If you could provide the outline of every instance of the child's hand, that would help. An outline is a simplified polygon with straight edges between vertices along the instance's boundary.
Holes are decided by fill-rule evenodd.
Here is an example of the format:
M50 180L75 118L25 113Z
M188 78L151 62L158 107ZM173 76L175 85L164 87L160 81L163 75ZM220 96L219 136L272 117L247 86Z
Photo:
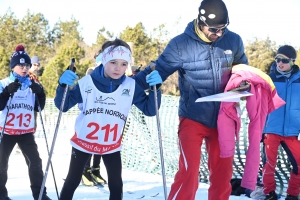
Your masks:
M5 87L4 91L10 94L12 94L16 92L21 86L21 83L19 82L15 82L17 81L10 83L9 85Z
M75 82L78 77L74 72L70 70L66 70L61 76L59 79L59 84L65 84L69 86L73 86Z
M35 80L32 80L32 83L29 87L31 88L32 92L36 94L38 96L42 95L44 93L43 90L42 86L34 81Z
M150 85L148 86L152 86L162 84L162 79L157 70L152 71L150 74L149 73L146 77L146 82Z

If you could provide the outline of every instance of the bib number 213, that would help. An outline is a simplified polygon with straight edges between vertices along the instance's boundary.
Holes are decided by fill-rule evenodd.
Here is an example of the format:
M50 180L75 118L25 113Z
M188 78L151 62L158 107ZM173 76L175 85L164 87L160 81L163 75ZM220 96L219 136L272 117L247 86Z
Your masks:
M8 119L6 123L6 126L16 126L16 125L20 127L27 127L31 124L30 123L32 117L31 114L25 114L25 115L22 113L16 116L14 113L9 113L8 115Z

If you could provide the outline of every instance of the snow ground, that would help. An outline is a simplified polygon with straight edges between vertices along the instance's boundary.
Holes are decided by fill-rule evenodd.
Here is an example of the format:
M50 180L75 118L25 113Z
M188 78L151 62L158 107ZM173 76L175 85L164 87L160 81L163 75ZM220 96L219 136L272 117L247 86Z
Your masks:
M135 199L144 195L146 196L141 199L164 200L164 190L162 178L160 175L156 175L133 171L127 169L123 169L123 182L124 200ZM7 186L9 197L15 200L30 200L32 199L28 174L27 168L24 157L21 153L18 153L14 150L11 155L9 163ZM57 138L52 159L52 163L54 170L56 182L58 189L59 194L63 184L63 178L65 178L69 167L70 154L71 150L71 146L69 142L69 138ZM107 186L103 188L99 189L96 187L86 187L80 185L75 192L74 200L109 200L109 192ZM52 174L51 167L49 167L46 184L48 196L54 200L56 200L57 196ZM43 161L43 169L45 170L48 158L47 150L45 140L42 138L36 138L39 149L40 155ZM200 183L197 193L196 200L206 200L208 193L207 194L208 184ZM231 196L229 200L246 199L250 199L246 197ZM167 179L167 191L169 192L173 179ZM105 178L107 178L105 168L103 165L101 168L101 175ZM48 139L49 148L51 148L52 139ZM159 195L155 197L150 196L159 193Z

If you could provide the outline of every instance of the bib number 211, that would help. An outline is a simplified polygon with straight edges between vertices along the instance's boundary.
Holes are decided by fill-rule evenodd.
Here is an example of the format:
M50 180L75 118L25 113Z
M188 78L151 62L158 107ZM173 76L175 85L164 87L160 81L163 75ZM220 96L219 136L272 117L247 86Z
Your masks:
M98 136L95 134L100 130L105 132L104 135L104 142L108 142L109 136L111 134L113 134L113 141L116 141L117 139L118 124L115 124L111 129L111 125L109 124L106 125L102 127L97 123L93 122L90 123L86 126L93 129L92 130L86 137L87 139L94 140L98 140Z

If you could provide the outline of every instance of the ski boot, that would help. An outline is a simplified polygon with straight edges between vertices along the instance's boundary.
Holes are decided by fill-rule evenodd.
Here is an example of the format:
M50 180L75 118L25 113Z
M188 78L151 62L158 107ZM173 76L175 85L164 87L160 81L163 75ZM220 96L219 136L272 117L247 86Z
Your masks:
M273 191L268 194L266 196L265 200L278 200L278 197L276 193L274 192L276 191Z
M298 200L298 197L297 196L293 196L288 194L286 198L284 199L287 200Z
M91 168L85 168L82 175L82 184L86 186L94 186L93 177L92 179L91 172Z
M94 168L93 166L91 169L92 174L91 172L91 175L95 184L99 184L103 185L107 183L107 182L100 174L100 167Z

